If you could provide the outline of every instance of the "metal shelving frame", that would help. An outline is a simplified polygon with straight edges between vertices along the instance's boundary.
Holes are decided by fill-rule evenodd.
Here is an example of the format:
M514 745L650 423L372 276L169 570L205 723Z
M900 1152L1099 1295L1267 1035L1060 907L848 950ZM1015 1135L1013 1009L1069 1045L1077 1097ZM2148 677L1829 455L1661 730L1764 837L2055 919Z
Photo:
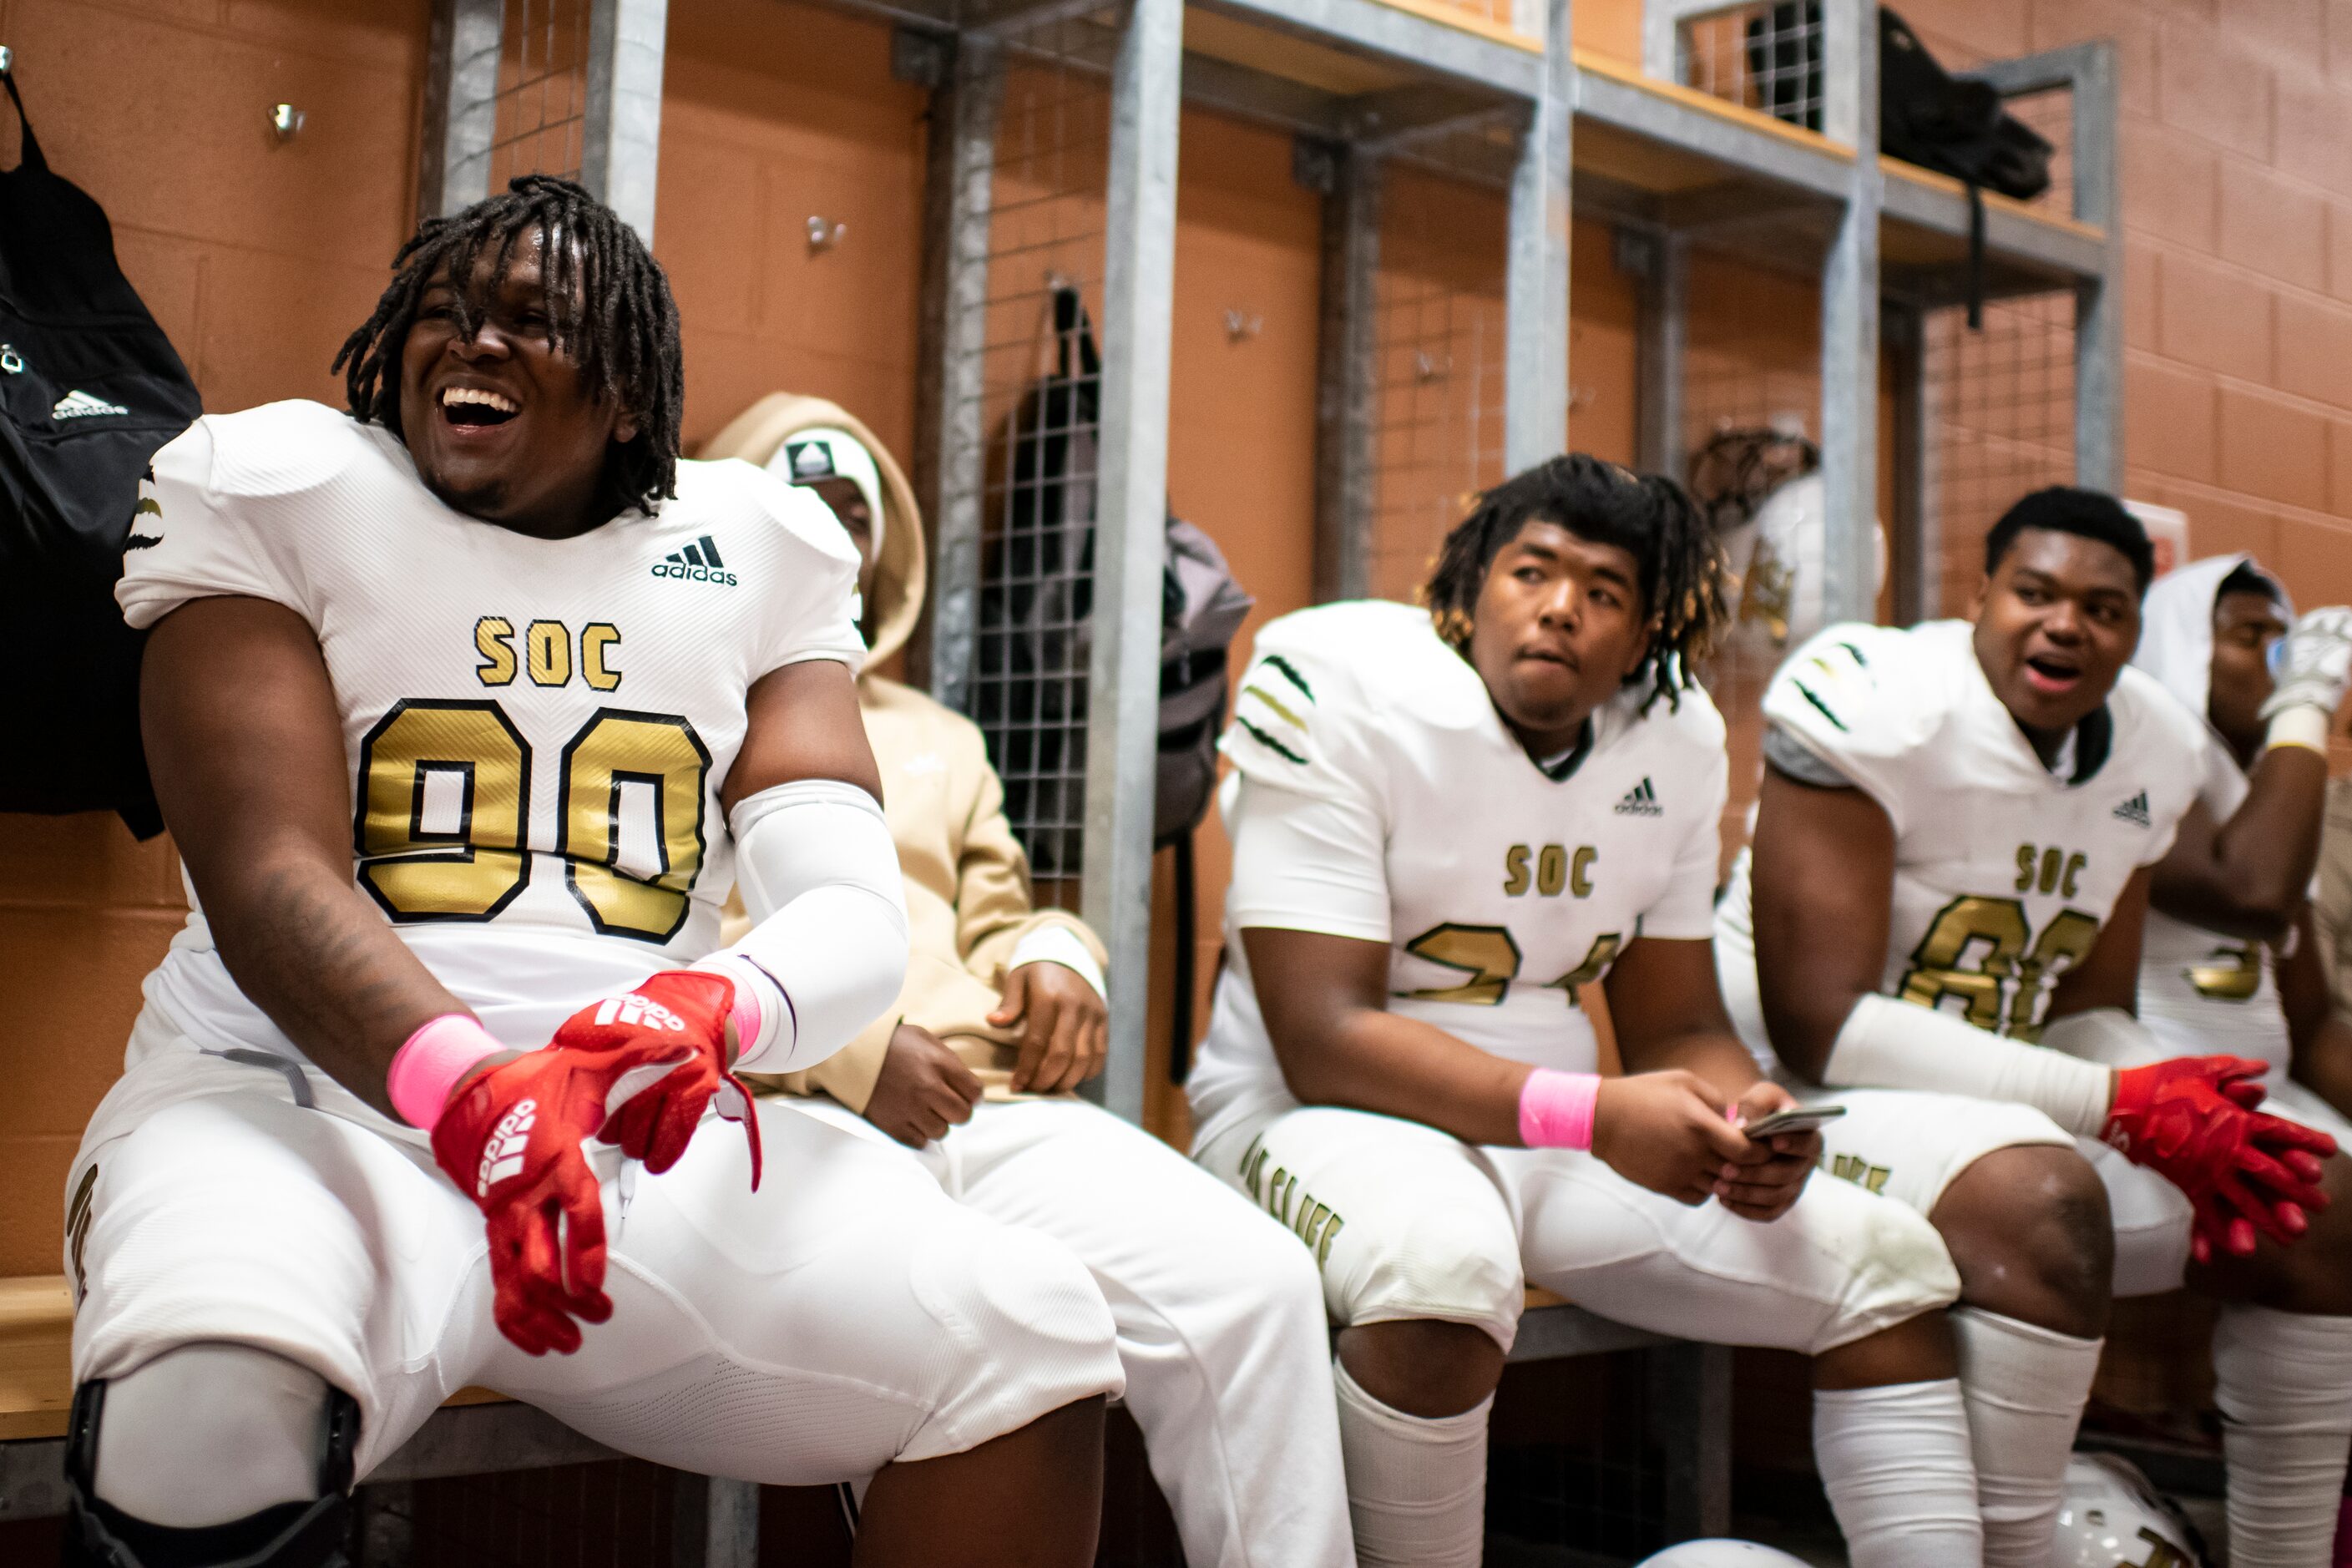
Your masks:
M1509 194L1506 461L1514 468L1561 448L1567 428L1570 215L1604 216L1644 270L1640 391L1642 460L1666 472L1679 468L1678 389L1690 248L1713 246L1818 278L1822 299L1822 445L1832 505L1828 580L1833 614L1869 616L1869 525L1876 487L1881 320L1899 343L1921 310L1960 297L1969 205L1958 184L1877 155L1876 22L1865 0L1822 0L1823 132L1817 133L1677 84L1676 30L1725 0L1650 0L1642 70L1572 48L1570 0L1514 0L1508 23L1430 0L835 0L898 24L897 68L936 93L926 218L918 479L936 536L932 616L919 674L951 704L967 697L976 626L985 441L973 385L982 341L996 98L1009 57L1046 24L1098 37L1076 57L1108 78L1112 114L1102 296L1104 370L1095 623L1083 910L1110 945L1114 1034L1105 1102L1132 1119L1143 1107L1160 508L1165 481L1180 104L1292 131L1297 176L1325 196L1325 291L1318 405L1317 591L1334 596L1364 591L1370 544L1370 300L1384 165L1445 142L1448 172L1488 180ZM2082 482L2112 486L2118 475L2120 247L2115 227L2115 55L2095 42L1982 68L2004 94L2072 91L2073 217L1987 197L1985 279L1991 298L2065 289L2076 300L2076 462ZM664 0L593 0L585 174L651 233ZM483 193L502 0L438 0L434 16L419 199L427 211L450 211ZM1934 559L1933 496L1897 438L1901 560ZM1920 430L1917 354L1898 355L1898 431ZM1333 58L1379 86L1334 91ZM1904 263L1883 262L1882 240L1901 237Z

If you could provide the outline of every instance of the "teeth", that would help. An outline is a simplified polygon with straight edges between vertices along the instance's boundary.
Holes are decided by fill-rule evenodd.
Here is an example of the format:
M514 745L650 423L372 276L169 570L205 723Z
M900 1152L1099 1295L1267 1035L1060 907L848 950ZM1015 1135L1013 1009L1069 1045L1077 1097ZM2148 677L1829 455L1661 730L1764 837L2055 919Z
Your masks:
M455 387L445 390L443 400L445 407L464 404L481 405L501 413L511 414L518 412L518 405L512 400L495 392L485 389Z

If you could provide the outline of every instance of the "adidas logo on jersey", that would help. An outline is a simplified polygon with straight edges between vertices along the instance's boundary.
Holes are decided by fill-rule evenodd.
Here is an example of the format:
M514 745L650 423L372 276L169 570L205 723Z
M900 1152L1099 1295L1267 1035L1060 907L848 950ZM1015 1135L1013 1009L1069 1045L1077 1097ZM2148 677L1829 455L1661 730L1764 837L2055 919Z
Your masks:
M2116 807L2112 814L2115 818L2131 823L2142 828L2151 827L2150 807L2146 791L2142 790Z
M535 1125L536 1100L530 1098L520 1100L500 1120L485 1143L478 1173L477 1196L486 1196L490 1185L521 1173L530 1129Z
M601 1026L615 1024L683 1032L687 1026L678 1016L660 1004L635 993L604 998L597 1011L594 1021Z
M654 576L733 586L739 580L733 574L725 570L714 540L704 534L698 541L667 555L650 569Z
M76 418L104 416L125 416L130 412L126 406L108 402L84 391L77 390L68 393L52 407L51 416L53 421L63 421Z
M1651 780L1645 775L1643 780L1624 795L1614 808L1615 814L1655 816L1663 815L1663 807L1659 803Z

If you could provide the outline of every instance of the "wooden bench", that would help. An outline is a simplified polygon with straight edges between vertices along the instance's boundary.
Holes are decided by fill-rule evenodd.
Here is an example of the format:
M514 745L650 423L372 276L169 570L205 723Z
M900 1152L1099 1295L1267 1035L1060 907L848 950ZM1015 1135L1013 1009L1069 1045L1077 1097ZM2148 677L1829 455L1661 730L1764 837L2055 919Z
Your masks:
M1531 1289L1511 1361L1530 1362L1641 1348L1653 1352L1650 1407L1660 1426L1675 1436L1665 1444L1667 1527L1672 1540L1724 1532L1729 1514L1729 1352L1674 1341L1601 1319L1543 1290ZM68 1508L63 1460L72 1388L70 1369L71 1298L63 1276L0 1279L0 1521L59 1515ZM570 1465L620 1458L537 1409L471 1387L454 1396L365 1480L362 1494L417 1480ZM752 1568L758 1560L760 1490L754 1484L682 1476L674 1547L677 1563L710 1568Z

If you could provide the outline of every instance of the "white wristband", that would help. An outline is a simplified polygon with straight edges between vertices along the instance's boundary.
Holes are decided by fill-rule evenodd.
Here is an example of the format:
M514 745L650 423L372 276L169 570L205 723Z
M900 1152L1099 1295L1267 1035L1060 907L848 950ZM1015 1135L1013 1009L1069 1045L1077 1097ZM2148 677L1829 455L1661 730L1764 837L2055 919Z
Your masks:
M1052 924L1034 928L1018 941L1006 963L1007 973L1038 962L1054 962L1074 971L1101 996L1108 996L1103 973L1085 943L1066 925Z
M1873 993L1858 1000L1840 1032L1826 1065L1825 1081L1832 1085L1909 1089L2021 1102L2038 1108L2068 1131L2096 1137L2105 1125L2114 1090L2108 1068L2046 1047L2004 1038L1944 1013Z
M2301 746L2326 755L2328 750L2329 714L2315 706L2300 703L2282 710L2269 721L2264 744L2265 749L2281 746Z

